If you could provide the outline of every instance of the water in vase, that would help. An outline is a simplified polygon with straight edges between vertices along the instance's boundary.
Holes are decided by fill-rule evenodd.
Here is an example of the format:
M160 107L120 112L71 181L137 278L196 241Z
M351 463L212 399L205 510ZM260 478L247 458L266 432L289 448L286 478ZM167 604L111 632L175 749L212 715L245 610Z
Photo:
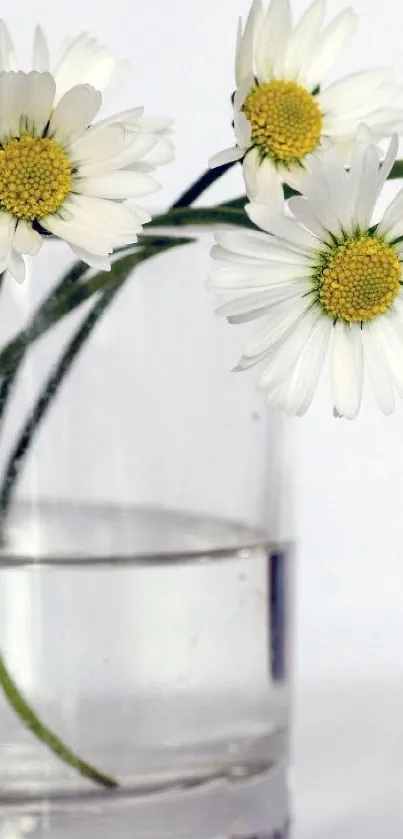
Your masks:
M38 839L82 838L173 839L262 836L266 839L281 839L287 820L286 759L287 755L290 557L288 547L275 545L263 534L231 522L154 509L44 505L39 509L21 505L13 513L0 561L0 634L6 666L42 721L86 761L119 782L119 788L106 792L67 766L28 731L3 699L0 708L0 811L5 825Z

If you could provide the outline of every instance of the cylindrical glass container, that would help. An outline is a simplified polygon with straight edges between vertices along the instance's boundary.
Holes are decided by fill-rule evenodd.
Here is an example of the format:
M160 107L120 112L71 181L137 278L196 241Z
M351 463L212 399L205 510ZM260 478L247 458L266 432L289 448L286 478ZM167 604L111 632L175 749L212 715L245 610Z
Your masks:
M283 420L267 407L255 387L255 373L231 373L239 355L245 327L231 328L214 314L214 301L206 288L211 232L196 233L202 240L157 256L132 272L78 356L30 438L30 448L17 461L20 482L4 522L0 567L0 636L4 670L37 721L78 757L118 784L106 788L63 760L5 695L5 675L0 703L0 820L6 839L30 834L33 839L172 839L209 839L241 837L285 838L288 822L287 767L290 685L290 614L292 598L292 560L286 491L286 456ZM38 399L65 346L92 304L90 299L30 345L8 394L1 441L2 480L28 415L38 408ZM1 293L5 342L29 322L70 258L63 244L49 242L34 263L31 277L21 289L6 279Z

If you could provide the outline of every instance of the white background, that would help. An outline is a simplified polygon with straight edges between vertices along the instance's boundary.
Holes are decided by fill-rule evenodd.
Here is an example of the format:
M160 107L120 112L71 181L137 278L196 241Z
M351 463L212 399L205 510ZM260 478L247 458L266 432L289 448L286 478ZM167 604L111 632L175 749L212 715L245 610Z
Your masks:
M388 420L378 415L370 397L359 419L352 423L332 419L327 384L325 380L308 416L293 425L299 443L298 508L299 563L297 636L298 648L296 763L297 839L373 839L403 835L403 408ZM149 3L120 0L105 4L72 0L65 4L43 0L30 3L19 1L7 5L8 22L23 55L27 55L33 26L39 19L55 45L68 34L87 29L133 62L130 82L118 106L145 103L148 113L168 113L176 118L177 163L162 172L165 189L160 201L167 203L205 167L209 155L231 143L229 94L233 87L233 59L236 18L247 11L247 0L155 0ZM375 64L393 66L403 82L403 47L400 3L396 0L356 0L355 9L361 15L360 32L337 70L343 74ZM211 199L230 196L241 191L240 173L233 173L211 192ZM336 14L342 7L341 0L331 0L328 13ZM305 7L301 0L294 0L296 10Z

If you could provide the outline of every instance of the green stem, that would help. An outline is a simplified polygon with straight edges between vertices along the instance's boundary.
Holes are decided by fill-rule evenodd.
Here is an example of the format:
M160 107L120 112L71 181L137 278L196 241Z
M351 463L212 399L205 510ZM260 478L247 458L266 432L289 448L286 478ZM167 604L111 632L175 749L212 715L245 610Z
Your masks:
M13 367L6 372L0 384L0 431L1 431L7 407L14 388L19 371L20 365L22 362L24 354L22 354L19 362Z
M173 209L163 214L153 217L152 221L148 223L146 230L156 228L166 227L199 226L215 225L222 224L247 228L256 229L254 224L249 219L242 207L232 205L228 204L215 207L198 207Z
M403 160L396 160L389 175L389 179L396 179L403 178Z
M116 780L100 772L73 752L49 729L45 726L26 701L7 669L3 659L0 654L0 685L11 706L26 728L32 731L38 739L42 742L65 763L70 766L83 776L96 783L108 788L113 788L119 785Z
M207 169L174 203L171 209L176 209L182 207L187 207L191 205L215 182L219 179L239 161L234 161L222 165L212 169Z

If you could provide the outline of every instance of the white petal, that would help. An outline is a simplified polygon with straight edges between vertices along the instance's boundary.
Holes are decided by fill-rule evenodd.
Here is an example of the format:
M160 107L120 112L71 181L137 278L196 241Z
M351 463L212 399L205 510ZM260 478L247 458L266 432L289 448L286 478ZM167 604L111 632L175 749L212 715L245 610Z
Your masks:
M268 234L257 231L248 231L248 232L228 230L215 231L215 240L222 248L239 255L241 257L252 257L263 261L270 260L277 260L300 265L309 265L310 263L308 258L305 254L297 253L293 250L281 246L276 239Z
M301 196L294 196L288 200L288 207L296 218L310 231L321 239L325 241L327 237L327 232L317 216L315 215L314 208L310 202L305 198Z
M366 150L363 159L363 163L360 183L355 204L354 217L356 223L361 229L369 228L378 194L379 174L379 159L378 152L375 146L369 146Z
M359 324L348 324L338 319L334 327L332 343L331 360L331 379L334 405L340 416L344 416L349 419L354 419L359 410L362 398L363 376L363 358L361 328Z
M332 321L328 318L319 318L313 327L311 334L296 363L287 376L286 386L277 397L276 391L270 391L268 395L268 401L279 405L290 415L303 416L310 406L326 356L332 329Z
M30 72L26 78L26 100L24 109L26 125L27 130L36 135L41 136L49 120L51 114L54 101L55 91L55 83L53 78L50 73L44 72L45 73Z
M12 238L15 228L16 223L14 218L10 214L0 211L0 259L2 262L4 258L7 257L10 251Z
M351 223L351 208L346 201L346 194L348 187L348 175L345 169L344 161L338 152L335 149L331 148L325 151L323 158L323 177L327 185L330 203L334 212L336 229L341 229L348 230ZM315 211L318 216L317 209L315 205ZM325 221L321 218L322 223Z
M300 19L293 32L288 42L285 59L285 70L287 78L298 79L301 66L304 66L314 51L319 39L319 34L323 21L325 9L325 4L324 0L314 0L306 10Z
M128 63L119 59L110 51L94 39L83 33L68 43L59 65L55 72L58 99L71 88L77 85L86 84L90 85L102 93L103 99L123 83L128 73Z
M244 113L240 112L235 112L234 119L234 127L237 144L239 147L246 148L250 145L251 141L252 129L251 125Z
M385 108L381 108L373 113L366 115L365 120L366 125L370 128L374 137L379 137L390 136L393 132L401 133L403 124L403 110L398 108L386 107Z
M146 224L152 220L152 216L141 207L132 203L124 205L127 210L134 216L136 223L140 226Z
M309 167L312 174L304 179L302 186L302 192L309 200L312 206L312 210L315 216L319 219L326 230L338 236L342 230L340 220L332 199L333 184L331 183L332 177L326 165L326 155L320 156L311 155L308 159Z
M211 256L214 260L239 265L246 266L259 267L266 266L266 270L272 272L279 268L286 267L289 271L296 268L305 274L302 275L310 277L313 269L312 263L308 260L304 261L303 255L295 252L293 253L294 259L289 260L278 258L278 254L273 253L272 257L266 255L266 258L247 256L233 251L229 251L218 245L214 245L211 251ZM277 249L273 247L273 252ZM285 248L284 252L288 253Z
M13 236L12 242L12 246L19 254L28 254L33 255L37 253L41 247L43 241L41 235L37 232L33 230L32 226L22 219L18 223Z
M343 143L355 138L358 123L361 121L371 128L373 143L378 138L389 136L394 132L400 131L403 123L403 112L399 109L393 109L382 107L374 110L370 98L351 111L344 110L343 112L337 111L327 113L324 117L322 130L324 135L330 138L333 143ZM378 88L377 92L380 100L384 102L388 102L388 97ZM376 99L376 94L371 98Z
M401 395L403 392L403 343L393 325L386 316L377 318L371 325L372 331L382 350L395 384Z
M236 146L224 150L216 154L209 159L209 167L213 169L221 166L238 160L242 158L246 150Z
M259 331L250 339L245 344L243 350L243 359L253 359L260 358L270 350L292 330L300 319L306 312L310 305L309 300L305 297L297 297L273 307ZM239 366L242 367L242 358Z
M262 265L262 260L257 258L243 255L241 256L237 253L225 249L218 245L214 245L211 250L211 256L213 260L237 264L257 266L258 265Z
M256 82L253 74L245 77L235 92L233 106L234 104L234 112L240 112L247 96L256 85Z
M386 209L377 227L377 231L380 236L387 238L388 241L392 241L397 238L403 235L403 188L401 188L392 201Z
M357 17L351 9L345 9L339 13L323 31L320 36L320 42L305 66L301 69L300 78L309 90L315 88L317 84L321 82L323 76L335 62L344 48L348 40L354 33L357 27Z
M296 281L285 282L281 284L272 284L266 288L257 291L251 290L247 293L243 290L237 297L233 291L231 298L219 306L216 310L217 314L231 319L238 318L238 322L244 321L243 315L250 315L254 317L260 317L262 313L267 313L275 305L297 298L301 298L312 292L312 284L302 281ZM251 320L251 316L244 319Z
M378 196L389 176L397 157L399 149L399 139L397 134L394 134L391 138L387 151L380 167L378 177L377 192Z
M89 266L98 270L107 271L111 271L111 262L109 257L103 257L93 254L86 250L70 244L70 248L78 259L84 262L89 265Z
M153 193L160 189L160 185L149 175L128 171L118 171L96 177L84 178L77 178L74 183L74 191L86 195L97 197L121 200Z
M18 283L23 283L26 278L26 264L24 259L22 255L13 250L10 253L8 265L8 269L10 273L13 277Z
M246 205L245 209L250 219L260 228L282 239L295 249L310 253L314 250L317 250L320 245L320 241L304 228L294 219L288 218L284 215L277 215L273 216L264 204L253 203Z
M133 127L139 128L144 121L143 115L144 111L144 107L141 106L136 108L126 110L112 115L97 122L95 126L91 127L87 132L98 130L99 127L118 122ZM146 133L149 129L143 126Z
M255 54L257 78L261 82L265 82L270 78L274 71L280 74L284 71L284 55L287 42L291 29L291 13L289 0L271 0L263 22L260 28L260 32L256 47L256 56Z
M310 338L313 330L318 320L324 318L320 308L314 307L308 310L298 322L294 329L277 345L276 349L271 358L268 366L263 373L259 382L259 388L266 392L279 384L286 373L293 367Z
M13 43L10 36L7 26L5 25L4 21L0 20L0 72L17 71L18 66Z
M140 231L142 223L151 219L147 214L143 214L140 222L138 208L134 208L129 205L104 199L80 195L71 195L65 204L63 209L67 210L68 216L72 221L81 223L83 227L91 229L95 232L109 232L112 236L129 234L134 235Z
M253 73L253 62L254 48L256 33L259 29L263 15L261 0L253 0L252 5L245 25L245 29L242 35L242 24L238 36L238 42L236 56L236 62L235 73L237 86L241 83L244 77Z
M50 70L50 62L48 45L43 31L40 26L36 26L34 35L33 56L33 69L40 73L46 72Z
M381 411L386 415L393 413L395 406L395 396L388 368L376 337L373 333L371 322L363 325L362 336L364 355L364 362L369 374L374 394Z
M93 120L99 110L102 100L101 94L91 86L87 85L77 85L63 95L52 114L49 126L48 134L53 137L62 144L71 143L83 133Z
M310 280L309 269L304 265L300 266L286 263L286 262L272 262L261 264L227 263L213 270L209 287L216 289L230 290L274 287L303 279Z
M134 164L138 164L154 146L157 141L154 137L145 135L139 132L130 131L121 150L113 154L95 160L88 156L88 162L80 165L77 173L79 177L88 177L106 174L106 173L125 168L134 168ZM153 170L148 164L147 171Z
M0 127L1 139L7 138L11 136L18 136L20 132L21 120L25 112L27 99L28 75L21 72L16 73L10 72L0 74Z
M390 70L383 68L373 68L373 69L358 72L344 77L323 90L320 91L317 98L325 111L336 109L343 113L361 102L363 98L371 101L371 97L376 89L390 78Z
M243 167L243 171L245 180L247 194L251 202L263 203L270 207L270 211L274 214L282 213L284 209L284 195L282 183L275 166L268 157L261 161L256 160L255 149L245 156Z
M242 52L243 24L242 17L238 17L237 26L236 42L235 55L235 75L236 83L239 84L242 80L243 76L242 69L242 63L243 59ZM252 71L252 67L250 67L246 74L249 75Z
M261 162L260 155L258 149L254 146L245 156L243 162L243 173L247 195L249 196L250 200L253 200L253 196L258 194L259 191L258 186L257 172ZM272 210L274 215L279 211L276 207Z
M172 162L175 158L175 148L172 140L168 137L160 135L154 135L156 139L156 144L145 155L144 160L154 167Z
M132 130L128 130L122 122L99 125L98 130L89 129L70 145L69 154L70 158L77 167L87 164L94 165L118 154L128 146L133 140L134 134Z
M379 163L378 149L372 145L372 137L368 130L365 126L360 125L357 132L357 136L352 149L347 182L344 186L344 197L345 209L344 213L345 229L350 230L361 222L365 227L365 220L370 217L374 204L374 197L376 193L376 185L378 181Z
M96 255L105 257L112 252L113 248L111 241L111 237L107 238L103 235L96 235L93 231L89 231L82 226L62 219L55 215L42 218L41 223L44 228L48 230L56 236L71 244L89 251Z

